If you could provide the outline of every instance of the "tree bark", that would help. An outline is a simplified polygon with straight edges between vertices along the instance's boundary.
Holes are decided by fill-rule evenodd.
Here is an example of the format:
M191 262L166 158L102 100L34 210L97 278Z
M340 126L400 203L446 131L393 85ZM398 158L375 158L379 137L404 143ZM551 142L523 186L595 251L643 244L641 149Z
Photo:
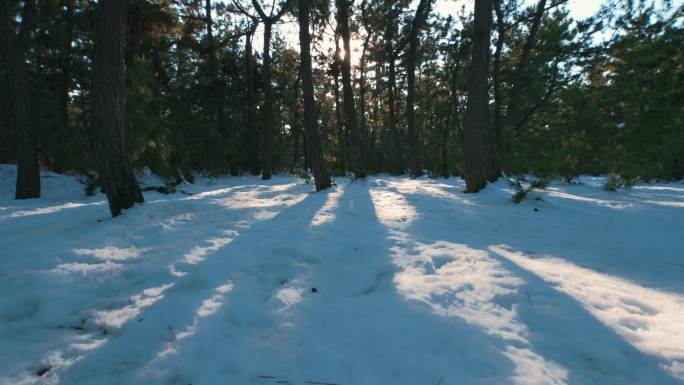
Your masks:
M366 79L366 55L372 34L369 32L368 33L363 42L363 46L359 66L359 72L360 76L359 80L360 118L360 126L361 138L362 154L364 157L363 161L367 168L370 168L369 139L370 134L369 133L366 115L367 115L366 108L366 94L367 90ZM369 31L368 27L366 30Z
M7 66L9 85L9 93L11 100L11 107L16 135L17 161L17 174L15 199L39 198L41 193L40 172L32 121L31 87L28 70L25 60L25 50L36 13L36 5L34 0L27 0L24 4L19 32L15 33L13 20L9 15L7 1L0 1L0 52Z
M475 15L473 33L473 40L470 81L468 95L467 109L465 118L464 145L465 160L464 167L466 186L466 192L471 193L477 192L486 186L487 181L495 181L500 176L495 156L487 130L488 90L488 74L490 31L490 15L491 7L490 0L480 0L475 2Z
M293 151L290 172L294 172L296 168L297 164L299 160L300 142L301 130L299 124L299 107L298 103L299 99L300 87L301 73L295 81L294 86L293 117L293 121L291 125L291 131L293 139Z
M275 8L271 9L271 13L267 16L257 0L252 0L252 4L259 15L264 24L263 59L262 75L265 86L264 97L264 103L265 125L263 133L262 180L271 180L273 164L273 100L271 80L271 72L270 67L271 63L270 48L270 42L272 35L272 27L284 14L288 8L288 4L283 5L277 14L274 15ZM273 6L275 7L275 1Z
M62 43L61 54L61 58L62 62L61 67L59 97L60 122L61 124L60 131L57 135L58 148L56 150L54 155L53 170L59 173L63 173L66 167L65 163L66 155L67 135L70 129L69 118L69 94L71 86L71 74L72 70L71 47L75 23L74 22L74 5L72 0L64 0L65 12L65 24L64 31L65 37Z
M406 59L407 81L407 89L406 110L408 134L409 144L410 176L414 178L421 176L423 172L418 153L418 134L417 130L414 106L415 102L415 75L417 56L417 52L419 41L419 31L425 23L433 0L420 0L412 25L409 36L408 45L408 50Z
M336 30L335 37L335 51L332 66L332 75L334 79L333 84L334 88L333 92L335 104L335 112L337 139L338 143L337 148L338 155L337 157L340 176L346 174L347 142L342 121L341 110L341 105L339 87L339 79L341 63L340 62L340 56L339 37Z
M365 178L367 175L367 169L364 160L363 152L357 120L351 77L351 50L350 46L349 15L349 9L352 3L347 0L336 0L338 26L343 42L344 56L341 70L342 74L344 107L346 119L347 130L350 137L352 170L356 179Z
M110 211L113 217L118 216L123 209L127 209L144 200L124 149L122 136L125 123L126 91L124 46L124 31L127 1L111 0L101 0L98 6L93 65L92 98L93 128L92 132L98 169L108 199Z
M255 22L246 35L245 50L245 70L247 105L246 108L246 125L248 145L248 166L252 175L259 175L260 171L259 163L258 136L257 130L255 125L256 115L255 107L256 105L256 99L254 85L254 76L255 70L252 46L252 39L257 26Z
M270 49L270 45L272 25L267 19L264 23L263 61L262 72L264 87L264 106L265 124L263 134L262 173L262 180L271 180L273 163L273 102L270 65L271 64Z
M388 76L388 122L392 145L392 150L393 162L391 172L394 175L403 175L404 171L404 167L400 137L397 125L396 108L396 54L392 43L396 33L396 24L393 19L395 15L391 11L387 16L386 24L385 39L387 46Z
M309 0L299 0L299 29L300 51L300 75L302 82L302 87L304 103L304 124L307 155L311 161L311 165L314 176L314 180L316 191L320 191L327 188L331 187L331 180L322 154L319 134L316 126L315 115L315 105L313 81L311 55L310 51L311 39L309 28L310 11Z

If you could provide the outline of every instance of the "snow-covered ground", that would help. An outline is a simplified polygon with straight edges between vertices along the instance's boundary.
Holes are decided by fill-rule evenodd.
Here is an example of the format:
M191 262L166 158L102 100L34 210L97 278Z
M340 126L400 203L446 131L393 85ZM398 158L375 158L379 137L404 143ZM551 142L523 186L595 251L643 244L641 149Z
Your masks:
M341 180L333 190L313 194L311 185L290 177L277 177L266 183L253 176L206 180L180 187L194 195L146 193L146 202L111 220L103 195L85 197L78 179L44 172L42 199L13 201L14 167L0 167L0 384L196 384L314 384L369 385L526 384L682 384L684 373L684 183L646 184L612 193L600 189L601 179L583 178L583 185L554 184L547 190L533 193L518 206L510 202L511 188L502 181L477 194L463 194L463 181L376 177L357 182Z

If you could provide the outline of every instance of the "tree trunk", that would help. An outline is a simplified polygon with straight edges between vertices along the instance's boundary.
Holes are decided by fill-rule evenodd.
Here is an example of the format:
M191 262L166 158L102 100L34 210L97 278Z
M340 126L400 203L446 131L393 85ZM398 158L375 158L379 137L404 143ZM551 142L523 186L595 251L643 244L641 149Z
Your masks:
M299 158L300 142L301 130L299 124L299 107L298 103L299 99L301 74L297 78L295 82L294 88L294 92L293 113L294 111L293 121L291 125L291 129L293 140L293 152L292 161L290 169L290 172L294 172L296 168Z
M364 157L363 161L367 168L370 168L369 139L369 133L366 115L366 93L367 89L366 80L366 54L370 40L372 35L369 32L363 43L363 47L359 65L359 70L360 76L359 80L360 116L360 126L361 138L362 154Z
M122 210L144 201L143 197L124 149L122 135L125 122L126 92L124 48L124 31L126 11L126 2L117 0L101 0L98 6L94 56L93 60L92 107L94 128L92 132L98 168L109 203L109 207L113 217L118 216Z
M316 191L319 191L331 187L331 181L325 163L321 149L320 140L315 119L315 104L310 47L311 42L311 38L309 30L309 21L310 15L309 4L309 0L299 0L299 29L300 51L300 75L302 82L302 86L304 102L304 128L306 132L305 139L307 142L307 155L311 161L312 170L314 175L314 180Z
M64 2L65 6L65 25L64 29L65 37L62 43L61 54L62 63L61 68L59 92L59 110L61 127L57 135L58 148L55 150L53 166L53 170L59 173L63 173L66 167L65 162L66 155L67 136L70 130L69 117L69 93L71 86L71 73L72 69L71 52L71 46L73 38L74 26L74 6L73 1L68 0Z
M248 32L246 36L245 49L245 71L247 104L246 125L248 144L248 166L252 175L259 175L260 171L259 163L258 136L257 130L255 125L256 115L255 107L256 105L256 99L254 85L254 61L252 49L252 40L256 27L256 23Z
M341 69L342 75L344 108L346 119L347 130L350 137L351 155L352 170L356 179L364 178L368 175L364 159L360 135L358 128L351 77L351 59L350 36L348 21L349 15L349 8L352 3L347 0L336 0L338 25L343 42L344 56Z
M264 103L265 124L263 134L262 172L262 180L270 180L272 175L273 159L273 103L270 66L271 62L270 51L270 45L272 25L269 19L264 21L263 63L262 74L263 77L265 98Z
M15 199L39 198L41 190L39 164L34 137L32 123L31 87L28 70L24 56L26 47L36 10L35 0L27 0L24 5L19 33L15 34L9 14L7 1L0 1L0 48L2 56L7 66L9 85L9 92L16 135L17 161L17 174Z
M339 36L336 30L335 37L335 56L333 60L332 67L333 84L334 88L333 92L335 104L336 129L338 145L337 146L337 157L339 172L340 176L346 174L347 142L342 121L341 110L341 105L339 88L340 58Z
M492 80L493 82L494 109L494 128L496 140L496 149L497 155L502 156L502 137L503 133L502 110L501 79L501 58L504 42L506 28L503 17L502 2L504 0L494 0L494 9L497 19L496 26L497 30L496 51L495 49Z
M373 124L369 125L370 133L368 157L369 170L379 170L378 164L377 143L382 136L382 132L384 127L383 116L382 92L383 66L384 63L380 60L376 60L375 66L374 83L372 93L373 110L372 114L373 118L372 120Z
M419 42L419 31L425 23L433 0L420 0L412 25L408 42L408 50L406 59L407 81L407 89L406 110L408 134L409 143L410 177L415 178L421 176L423 172L418 153L418 137L414 107L415 101L415 75L417 56L417 50Z
M465 160L464 167L466 186L466 192L471 193L477 192L486 186L487 181L495 181L499 175L499 171L496 162L495 156L487 130L489 45L490 39L490 0L475 1L475 17L474 22L470 82L469 87L467 109L465 118L464 145Z
M395 58L391 57L389 62L388 81L389 81L388 112L388 117L391 137L393 146L394 166L393 175L404 175L404 168L400 135L397 125L396 108L396 73Z
M401 144L400 137L397 125L396 108L396 54L392 43L396 34L396 25L393 12L387 14L385 35L385 39L387 46L388 78L388 123L392 144L392 151L393 163L391 167L391 174L396 175L403 175L404 169Z
M451 126L452 110L452 105L450 102L447 108L447 114L445 123L443 128L441 141L440 146L441 158L441 162L440 173L442 177L447 178L450 176L448 165L448 145L449 135Z

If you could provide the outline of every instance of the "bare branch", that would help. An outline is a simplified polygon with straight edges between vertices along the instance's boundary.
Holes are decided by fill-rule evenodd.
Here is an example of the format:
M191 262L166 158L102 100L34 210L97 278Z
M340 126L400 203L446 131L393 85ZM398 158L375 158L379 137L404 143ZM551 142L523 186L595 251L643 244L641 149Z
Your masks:
M262 20L266 22L269 18L270 17L266 15L259 3L258 0L252 0L252 3L257 12L262 19Z

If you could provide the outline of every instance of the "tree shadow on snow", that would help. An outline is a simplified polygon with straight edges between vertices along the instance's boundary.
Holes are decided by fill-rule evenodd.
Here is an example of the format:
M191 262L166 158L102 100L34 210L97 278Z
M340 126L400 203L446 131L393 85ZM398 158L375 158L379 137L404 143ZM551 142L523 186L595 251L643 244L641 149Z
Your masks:
M489 219L475 217L480 213L467 205L454 207L452 202L435 203L434 199L389 188L392 192L402 195L410 207L415 210L416 218L403 231L411 238L405 242L401 251L407 261L405 268L415 272L412 283L424 286L429 295L406 286L406 294L429 304L433 311L448 316L453 315L467 319L500 338L502 349L513 353L511 357L522 377L551 379L554 369L564 371L566 375L557 377L557 383L581 384L588 383L623 384L674 384L678 383L660 367L659 360L636 349L614 330L598 320L575 298L557 290L538 276L492 250L493 245L507 244L514 250L526 250L524 243L525 236L514 229L510 232L494 232L487 228ZM434 222L430 212L439 211L448 220L441 222ZM429 276L442 277L444 286L431 284ZM487 278L483 283L469 278L483 275ZM526 350L539 357L530 356L521 350ZM540 358L549 364L540 365Z

